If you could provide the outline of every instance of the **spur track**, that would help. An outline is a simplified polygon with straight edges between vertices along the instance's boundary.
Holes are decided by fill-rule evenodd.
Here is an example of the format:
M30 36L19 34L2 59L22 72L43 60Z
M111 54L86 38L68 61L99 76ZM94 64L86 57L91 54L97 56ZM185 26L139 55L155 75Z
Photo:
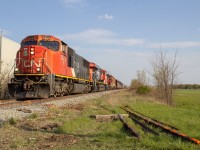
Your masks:
M185 134L181 133L176 130L179 130L175 127L170 125L157 120L140 113L128 107L120 107L128 113L131 119L135 119L144 121L145 123L153 126L160 129L164 132L172 135L176 137L178 137L182 139L199 145L200 144L200 140L193 138ZM144 123L143 125L145 125Z

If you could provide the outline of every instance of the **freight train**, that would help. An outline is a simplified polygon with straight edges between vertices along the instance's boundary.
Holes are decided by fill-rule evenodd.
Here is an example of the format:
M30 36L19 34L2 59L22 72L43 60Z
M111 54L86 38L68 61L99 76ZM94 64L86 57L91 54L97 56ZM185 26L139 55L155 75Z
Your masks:
M60 96L68 95L74 93L85 93L97 91L109 90L119 88L123 88L123 83L118 80L113 76L107 73L107 71L98 66L96 63L90 62L81 56L77 54L75 50L69 47L66 43L59 39L53 36L49 35L33 35L27 37L22 40L20 50L17 52L15 61L14 76L8 84L8 88L9 94L13 97L17 99L40 98L47 98L53 96L55 97Z

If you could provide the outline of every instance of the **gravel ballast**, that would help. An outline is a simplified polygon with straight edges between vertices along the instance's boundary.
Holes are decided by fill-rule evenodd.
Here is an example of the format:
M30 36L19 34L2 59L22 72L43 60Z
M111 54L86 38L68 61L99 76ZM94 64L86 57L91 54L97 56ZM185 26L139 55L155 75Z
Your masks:
M30 115L34 113L38 113L39 114L43 113L47 111L50 105L52 105L58 107L59 107L71 104L78 104L82 103L87 100L90 100L98 98L102 96L110 94L116 92L118 92L118 90L115 90L111 91L97 92L95 93L85 94L73 97L70 97L62 98L59 100L52 101L39 103L40 104L33 104L26 106L25 105L17 106L5 108L0 108L0 123L6 121L11 118L20 119Z

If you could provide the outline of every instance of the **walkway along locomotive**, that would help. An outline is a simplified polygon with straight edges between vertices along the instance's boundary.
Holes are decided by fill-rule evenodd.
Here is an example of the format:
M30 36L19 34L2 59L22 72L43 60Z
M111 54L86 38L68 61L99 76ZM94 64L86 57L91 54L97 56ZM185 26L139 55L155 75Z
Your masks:
M32 35L34 36L29 36L22 40L20 49L17 53L15 63L14 76L8 84L9 94L13 97L17 99L38 98L47 98L51 96L60 96L67 95L73 93L89 93L87 92L106 90L117 88L122 88L123 84L112 76L107 74L106 70L102 69L94 63L90 62L77 54L77 53L64 42L57 38L53 36L47 35Z

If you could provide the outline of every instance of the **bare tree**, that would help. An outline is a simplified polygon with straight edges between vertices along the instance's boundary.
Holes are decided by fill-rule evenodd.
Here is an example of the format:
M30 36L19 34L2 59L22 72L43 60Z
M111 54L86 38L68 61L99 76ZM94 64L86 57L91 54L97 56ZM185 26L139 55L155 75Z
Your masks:
M9 64L4 64L6 63L1 62L2 69L0 75L0 99L4 98L8 98L7 85L7 84L9 80L9 75L10 71Z
M138 87L147 85L147 79L146 72L143 70L138 70L136 75L136 79L134 79L132 80L130 88L133 89L137 89Z
M167 57L167 52L160 49L160 50L155 56L151 64L152 64L153 71L152 75L156 88L156 97L162 100L166 100L165 101L168 105L172 105L173 101L173 94L174 92L173 87L176 82L178 78L178 74L179 63L177 60L177 51L175 52L174 57L171 58Z
M138 70L137 73L137 80L143 85L147 85L148 80L147 77L146 72L143 70Z

